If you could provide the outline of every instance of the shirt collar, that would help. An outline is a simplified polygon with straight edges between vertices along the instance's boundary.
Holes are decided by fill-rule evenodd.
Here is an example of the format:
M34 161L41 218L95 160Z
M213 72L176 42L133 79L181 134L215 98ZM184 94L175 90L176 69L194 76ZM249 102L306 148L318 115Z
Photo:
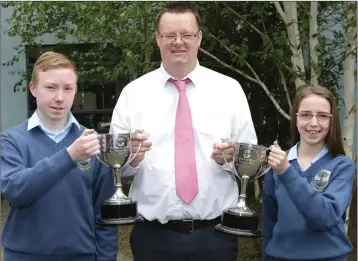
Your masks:
M289 151L288 156L287 154L287 159L290 161L298 158L298 152L297 154L298 144L300 143L298 143L292 147Z
M44 131L48 133L53 133L53 131L49 130L43 123L39 117L36 110L33 114L28 121L28 131L38 126ZM57 133L60 133L66 129L74 123L80 130L80 125L71 112L69 112L68 117L68 121L65 127L60 131Z
M298 159L298 149L299 141L297 144L290 149L287 157L289 161L296 159ZM323 147L316 157L312 160L311 164L315 163L316 161L328 152L326 145L323 146Z
M186 76L181 79L182 80L188 78L189 78L194 85L195 86L197 85L194 83L198 83L200 75L199 70L200 72L200 67L201 67L198 60L197 59L197 63L194 69ZM165 85L170 78L175 78L169 74L164 68L162 62L161 65L159 69L159 71L161 75L161 86L165 86Z

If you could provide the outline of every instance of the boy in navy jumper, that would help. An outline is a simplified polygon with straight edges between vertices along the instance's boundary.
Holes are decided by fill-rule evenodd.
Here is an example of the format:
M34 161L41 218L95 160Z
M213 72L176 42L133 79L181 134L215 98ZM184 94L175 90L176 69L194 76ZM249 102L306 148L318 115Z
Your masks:
M355 165L346 155L343 147L337 108L334 97L328 89L321 87L309 87L304 89L297 94L296 103L292 108L291 119L291 127L293 146L287 154L278 147L273 149L268 158L268 162L272 169L265 178L263 197L263 259L272 261L285 260L311 260L342 261L347 260L347 254L353 249L344 228L346 210L351 201L352 185L355 172Z
M117 227L105 227L97 226L95 221L100 215L100 207L102 202L114 193L113 177L109 168L99 162L95 156L98 152L99 146L97 135L95 131L86 129L80 125L70 112L77 89L77 74L75 66L68 58L61 54L53 52L46 52L39 57L35 64L29 88L37 103L37 109L30 119L19 125L1 134L1 191L6 199L10 202L11 206L2 234L2 244L4 248L4 261L105 261L116 261L118 245Z

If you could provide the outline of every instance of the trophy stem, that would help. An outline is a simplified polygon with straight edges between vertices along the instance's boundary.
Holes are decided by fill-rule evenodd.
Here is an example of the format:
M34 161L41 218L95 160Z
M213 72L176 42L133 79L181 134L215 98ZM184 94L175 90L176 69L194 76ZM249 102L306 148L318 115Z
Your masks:
M247 208L246 201L246 192L247 186L249 179L249 177L247 176L243 176L241 180L241 186L239 198L237 206L241 208L245 209Z
M241 186L239 198L237 205L234 207L229 209L229 213L230 212L240 213L240 215L245 215L249 216L253 215L254 212L249 208L248 207L246 203L246 190L249 179L249 177L247 176L243 176L241 179Z
M120 172L120 168L114 168L115 184L115 186L116 190L115 195L117 198L118 199L125 200L129 200L127 196L123 193L122 188L121 177Z
M115 183L115 187L118 188L118 187L121 188L122 186L121 181L120 168L114 168L114 173Z
M248 185L249 177L247 176L243 176L241 181L241 185L240 194L239 198L242 198L245 202L246 195L247 183Z

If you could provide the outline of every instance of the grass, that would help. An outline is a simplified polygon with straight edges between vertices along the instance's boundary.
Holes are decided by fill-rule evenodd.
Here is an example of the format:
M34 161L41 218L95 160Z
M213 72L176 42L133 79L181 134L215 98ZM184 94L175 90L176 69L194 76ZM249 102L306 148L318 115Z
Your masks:
M131 259L133 259L133 258L129 241L129 237L132 230L133 225L129 225L127 226L123 226L119 227L118 231L119 233L119 252L125 256Z

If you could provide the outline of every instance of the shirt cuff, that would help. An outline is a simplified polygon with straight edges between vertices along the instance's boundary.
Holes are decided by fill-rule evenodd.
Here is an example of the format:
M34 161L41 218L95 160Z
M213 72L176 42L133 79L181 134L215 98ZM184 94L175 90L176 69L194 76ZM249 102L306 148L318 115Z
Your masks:
M134 176L138 171L142 163L141 161L136 167L129 166L131 165L129 164L125 165L121 171L121 173L123 177Z

